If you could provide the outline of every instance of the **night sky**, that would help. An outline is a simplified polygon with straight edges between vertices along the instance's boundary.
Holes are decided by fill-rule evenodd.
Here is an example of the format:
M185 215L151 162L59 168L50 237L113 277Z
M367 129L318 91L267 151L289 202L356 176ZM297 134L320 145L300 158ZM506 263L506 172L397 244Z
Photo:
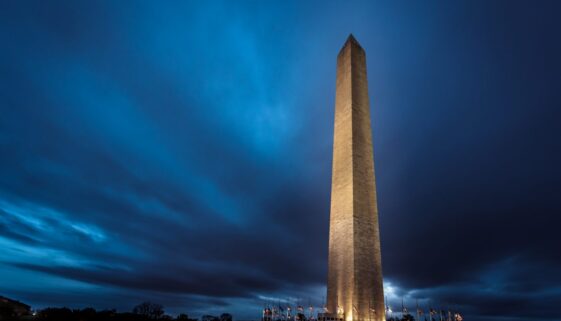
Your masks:
M55 306L114 308L125 312L144 299L163 304L169 314L184 312L193 317L231 311L236 319L258 319L264 303L282 301L322 304L327 276L327 257L336 55L351 32L367 52L385 286L390 305L397 310L403 296L411 311L417 298L426 311L428 305L462 310L469 320L561 320L561 3L557 1L405 2L233 2L203 1L160 2L124 1L0 1L0 294L31 304L35 308Z

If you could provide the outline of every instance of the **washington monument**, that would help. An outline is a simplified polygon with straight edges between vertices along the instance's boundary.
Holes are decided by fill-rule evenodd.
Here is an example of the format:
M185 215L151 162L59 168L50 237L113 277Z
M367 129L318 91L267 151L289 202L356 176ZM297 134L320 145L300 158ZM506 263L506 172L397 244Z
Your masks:
M377 201L374 172L373 149L366 67L365 51L351 34L338 55L337 64L335 114L329 244L327 302L327 312L324 317L331 315L334 319L347 321L362 320L385 321L385 314Z

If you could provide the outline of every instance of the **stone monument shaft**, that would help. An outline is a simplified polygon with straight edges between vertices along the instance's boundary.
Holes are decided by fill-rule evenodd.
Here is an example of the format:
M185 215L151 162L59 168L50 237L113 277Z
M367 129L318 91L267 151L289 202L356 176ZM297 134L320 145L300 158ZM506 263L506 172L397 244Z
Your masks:
M365 320L385 321L385 315L377 202L374 173L373 151L365 51L351 34L337 57L337 65L334 137L330 220L327 301L328 313L344 313L344 321Z

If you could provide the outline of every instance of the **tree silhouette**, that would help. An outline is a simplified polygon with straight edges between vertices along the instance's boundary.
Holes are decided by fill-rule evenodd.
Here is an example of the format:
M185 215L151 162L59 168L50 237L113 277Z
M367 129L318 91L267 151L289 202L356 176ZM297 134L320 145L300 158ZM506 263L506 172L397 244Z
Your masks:
M164 313L163 307L162 305L149 302L144 302L134 307L133 312L134 314L138 314L146 317L150 319L157 319L161 317Z
M232 321L233 318L231 314L227 313L222 313L220 317L220 321Z

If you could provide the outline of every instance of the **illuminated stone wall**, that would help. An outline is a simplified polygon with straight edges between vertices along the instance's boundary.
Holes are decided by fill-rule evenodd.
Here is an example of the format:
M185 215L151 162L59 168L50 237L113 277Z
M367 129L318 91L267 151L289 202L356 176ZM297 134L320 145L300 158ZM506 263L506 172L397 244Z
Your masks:
M346 321L357 320L385 320L385 316L377 206L374 173L372 135L370 120L370 110L367 83L365 51L351 35L338 55L337 68L333 159L329 246L329 262L327 300L327 308L331 314L343 309Z

